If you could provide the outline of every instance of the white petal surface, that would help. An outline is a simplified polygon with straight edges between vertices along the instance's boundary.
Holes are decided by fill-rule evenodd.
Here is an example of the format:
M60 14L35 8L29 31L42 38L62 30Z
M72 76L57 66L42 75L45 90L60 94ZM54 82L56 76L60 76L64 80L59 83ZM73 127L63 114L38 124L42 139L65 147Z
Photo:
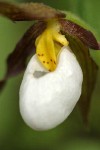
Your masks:
M39 62L36 55L33 56L30 61L25 72L22 83L20 89L20 110L22 117L26 123L27 124L32 128L36 130L47 130L55 127L64 121L69 115L72 111L74 107L79 99L81 94L81 90L82 86L83 76L81 68L74 54L70 51L68 47L63 47L59 56L58 64L56 70L53 72L47 72L45 69Z

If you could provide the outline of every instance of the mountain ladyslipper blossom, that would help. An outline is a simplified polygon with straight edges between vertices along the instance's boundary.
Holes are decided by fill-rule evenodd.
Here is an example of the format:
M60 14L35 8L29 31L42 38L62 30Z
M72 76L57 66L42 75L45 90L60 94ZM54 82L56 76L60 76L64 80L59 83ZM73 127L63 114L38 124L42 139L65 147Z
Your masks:
M92 32L89 31L88 28L84 28L84 26L81 21L77 20L73 15L67 12L61 11L55 9L40 3L32 3L12 4L5 2L0 2L0 15L7 17L13 21L29 21L36 20L36 22L32 25L19 42L16 46L14 51L8 56L7 63L7 71L3 80L0 81L0 89L4 89L3 88L8 78L16 75L20 73L25 70L24 76L21 85L19 94L20 100L20 112L23 119L26 123L30 127L35 130L46 130L51 129L55 127L64 121L70 114L74 108L77 102L80 109L83 119L83 120L87 125L91 96L95 85L98 67L97 66L90 56L89 52L89 48L99 50L100 46ZM26 68L27 57L32 56Z

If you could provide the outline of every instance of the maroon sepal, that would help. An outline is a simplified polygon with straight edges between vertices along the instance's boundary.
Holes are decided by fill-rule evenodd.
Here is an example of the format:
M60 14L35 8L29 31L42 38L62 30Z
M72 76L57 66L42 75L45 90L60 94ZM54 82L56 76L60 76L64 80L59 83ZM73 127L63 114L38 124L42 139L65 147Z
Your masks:
M6 80L10 77L18 75L20 73L25 70L26 66L27 59L31 54L34 55L35 53L35 41L38 36L43 32L46 27L46 23L44 22L38 22L36 23L31 27L29 29L24 35L17 45L16 46L14 51L8 56L7 61L7 71L3 80L0 81L0 89L2 89L5 84Z
M78 38L87 46L92 49L99 50L100 50L100 45L97 41L95 37L92 32L89 31L85 29L79 25L71 21L64 19L60 19L59 21L61 25L61 31L66 34L66 33L73 37L77 37Z
M57 18L63 18L67 16L63 13L53 8L48 6L41 3L31 3L33 2L29 3L13 4L7 3L9 2L2 2L4 1L0 2L0 14L6 17L7 17L13 21L22 21L37 20L43 20Z

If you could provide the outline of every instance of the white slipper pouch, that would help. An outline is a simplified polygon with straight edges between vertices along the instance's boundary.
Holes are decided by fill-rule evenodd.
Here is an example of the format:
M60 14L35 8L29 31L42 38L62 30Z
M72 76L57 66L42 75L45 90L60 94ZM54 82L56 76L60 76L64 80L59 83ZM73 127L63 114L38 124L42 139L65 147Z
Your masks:
M37 56L35 55L33 56L28 64L27 68L24 75L22 83L20 89L20 110L22 117L28 126L29 126L33 129L38 130L47 130L55 127L64 121L69 115L72 111L80 97L81 93L82 86L83 76L82 70L75 56L68 47L63 47L60 54L59 53L58 64L56 70L52 72L48 72L41 64L38 60Z

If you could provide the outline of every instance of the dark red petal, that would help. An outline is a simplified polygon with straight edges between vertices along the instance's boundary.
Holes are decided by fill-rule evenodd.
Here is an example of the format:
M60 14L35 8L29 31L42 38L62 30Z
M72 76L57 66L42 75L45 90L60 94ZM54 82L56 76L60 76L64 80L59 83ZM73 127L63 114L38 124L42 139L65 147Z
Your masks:
M98 50L100 49L100 46L95 37L92 33L93 32L91 32L87 30L75 23L71 21L63 19L60 20L61 26L61 28L62 32L66 33L73 37L77 37L86 45L90 48Z
M18 5L7 3L9 2L0 2L0 14L5 16L9 18L14 21L21 21L36 20L42 20L54 18L61 18L65 17L65 14L55 9L45 5L41 3L23 3Z
M83 118L84 123L87 124L88 122L88 117L90 110L91 99L92 95L95 85L97 77L98 66L96 64L92 59L89 53L89 49L77 38L73 38L73 37L68 35L67 33L66 36L67 40L68 38L69 44L69 45L76 56L79 62L83 72L83 78L82 93L78 104Z
M32 55L30 54L34 55L35 53L35 40L41 33L46 28L46 24L43 22L39 22L35 24L31 27L29 29L22 38L16 46L14 51L8 56L7 61L7 71L4 79L1 81L0 82L1 87L3 87L5 80L6 80L10 77L15 76L20 73L26 68L26 64L28 56Z

